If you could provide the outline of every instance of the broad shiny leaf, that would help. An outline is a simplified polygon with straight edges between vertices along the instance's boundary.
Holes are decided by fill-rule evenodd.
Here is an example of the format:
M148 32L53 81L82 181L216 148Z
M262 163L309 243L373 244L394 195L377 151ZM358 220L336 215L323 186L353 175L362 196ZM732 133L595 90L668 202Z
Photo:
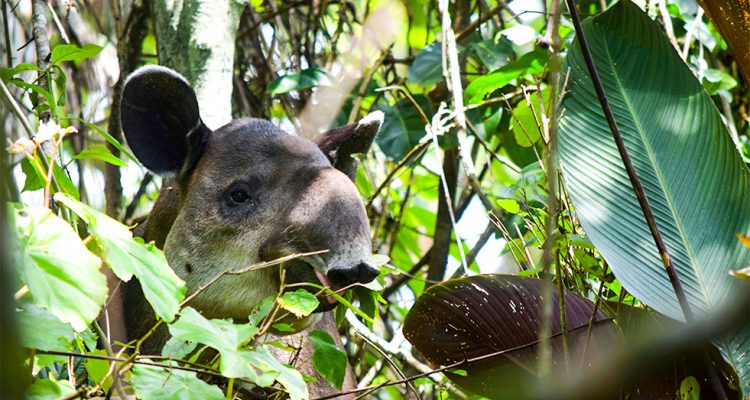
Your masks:
M661 27L630 1L621 1L602 14L584 21L583 26L596 66L627 149L644 189L692 310L700 318L732 301L738 292L749 290L745 283L730 276L729 271L750 265L750 251L739 243L734 235L750 233L750 175L735 147L716 107L666 38ZM570 71L566 95L562 103L559 136L560 163L572 201L582 226L624 287L641 301L659 312L676 319L685 320L599 105L579 46L576 41L571 47L563 70ZM750 364L746 361L750 348L750 326L717 338L717 342L726 360L737 369L745 394L750 393Z
M533 388L524 388L536 379L533 371L538 371L538 334L542 318L544 280L506 275L479 275L449 281L432 286L421 295L405 318L403 330L406 337L433 366L446 366L456 364L456 368L467 371L465 375L446 372L446 376L464 388L481 395L496 398L504 398L512 394L517 398L525 398ZM571 358L568 365L588 365L592 359L605 353L614 342L616 331L614 326L601 311L595 311L593 302L566 291L564 295L568 341ZM554 306L551 341L555 366L564 363L559 308ZM484 360L467 363L461 362L501 352L505 353ZM587 328L592 315L596 316L591 336L587 341ZM556 303L558 295L554 289L552 293Z

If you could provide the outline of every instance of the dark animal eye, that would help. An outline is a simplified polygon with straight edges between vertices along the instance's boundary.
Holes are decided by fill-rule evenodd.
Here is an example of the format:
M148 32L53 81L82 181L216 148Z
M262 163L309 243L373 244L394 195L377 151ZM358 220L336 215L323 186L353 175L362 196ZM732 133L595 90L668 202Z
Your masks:
M230 193L230 197L233 202L238 203L244 203L251 199L249 195L243 190L237 189L238 190L234 190Z

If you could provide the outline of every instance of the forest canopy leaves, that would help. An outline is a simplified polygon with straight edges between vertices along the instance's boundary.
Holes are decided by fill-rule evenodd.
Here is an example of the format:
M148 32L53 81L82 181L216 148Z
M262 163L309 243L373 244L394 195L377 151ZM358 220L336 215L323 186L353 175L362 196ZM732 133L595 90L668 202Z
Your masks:
M596 65L626 146L643 186L691 307L698 318L732 303L736 292L748 289L729 275L728 271L750 264L750 252L736 239L735 234L750 232L750 173L742 161L714 104L663 34L660 27L631 2L622 1L600 15L584 21L584 28ZM624 287L647 305L672 318L685 320L678 303L600 108L591 105L595 94L577 42L571 47L564 70L571 70L567 94L561 106L560 135L561 168L582 226ZM725 358L737 370L745 392L750 392L750 365L743 359L750 350L750 325L716 340Z

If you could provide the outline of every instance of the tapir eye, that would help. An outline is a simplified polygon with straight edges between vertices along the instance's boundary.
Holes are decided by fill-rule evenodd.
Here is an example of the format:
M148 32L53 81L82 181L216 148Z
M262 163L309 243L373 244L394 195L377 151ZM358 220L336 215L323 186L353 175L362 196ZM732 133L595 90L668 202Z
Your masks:
M242 183L240 184L234 185L226 192L224 196L225 202L229 207L242 206L254 206L256 201L256 200L252 194L253 192L248 185Z
M245 191L240 189L236 189L231 192L230 197L233 202L238 203L244 203L250 200L252 198Z

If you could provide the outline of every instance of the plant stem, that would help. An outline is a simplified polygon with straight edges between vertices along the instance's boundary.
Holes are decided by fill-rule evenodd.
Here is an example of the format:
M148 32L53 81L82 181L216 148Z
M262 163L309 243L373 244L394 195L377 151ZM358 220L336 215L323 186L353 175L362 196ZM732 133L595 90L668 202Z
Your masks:
M576 36L599 101L632 186L649 228L674 291L677 297L686 321L690 323L694 321L694 316L665 243L657 226L646 194L629 156L610 106L581 25L574 0L565 0L576 31ZM717 394L722 398L727 397L720 382L718 375L706 351L704 353L704 358L711 377L712 384Z

